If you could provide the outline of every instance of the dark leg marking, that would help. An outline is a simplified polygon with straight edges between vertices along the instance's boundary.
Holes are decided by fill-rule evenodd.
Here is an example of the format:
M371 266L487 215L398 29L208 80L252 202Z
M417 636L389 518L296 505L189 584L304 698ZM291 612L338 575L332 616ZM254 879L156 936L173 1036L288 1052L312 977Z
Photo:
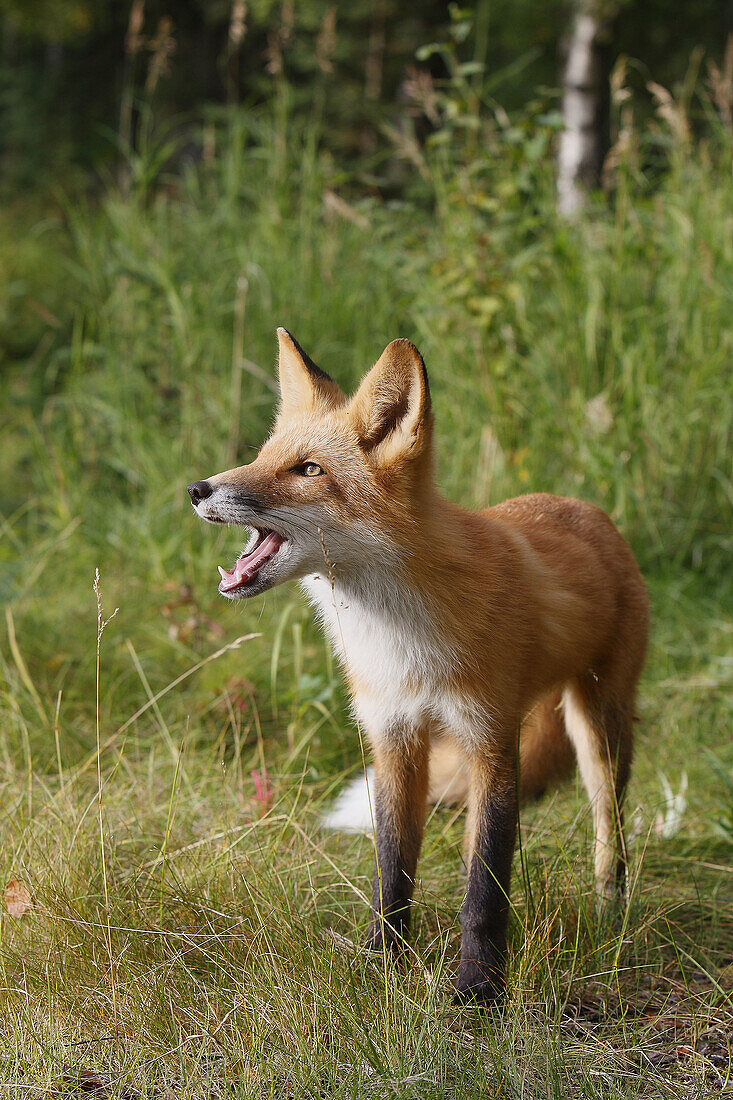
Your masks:
M489 1004L501 999L505 991L506 932L510 907L509 894L511 867L517 827L517 800L515 787L503 785L500 790L484 789L475 791L473 808L473 851L470 863L467 891L461 915L462 932L461 957L457 986L457 1000Z
M375 750L376 789L375 794L376 853L372 902L372 915L367 940L368 948L380 951L384 948L398 954L409 927L411 902L424 825L428 782L428 753L425 741L406 749L402 741L395 749L380 747Z

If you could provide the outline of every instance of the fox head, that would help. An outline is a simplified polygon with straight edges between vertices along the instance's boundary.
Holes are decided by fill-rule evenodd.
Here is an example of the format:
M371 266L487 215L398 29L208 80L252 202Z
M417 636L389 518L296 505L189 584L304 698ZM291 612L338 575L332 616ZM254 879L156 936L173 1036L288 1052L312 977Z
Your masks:
M278 328L280 404L273 431L253 462L187 486L196 513L208 522L249 527L251 537L232 570L221 569L220 593L230 599L249 598L285 581L320 574L347 580L349 576L382 569L406 551L420 518L431 483L432 418L428 380L423 360L413 343L402 338L391 342L350 399L331 378L316 366L286 329Z

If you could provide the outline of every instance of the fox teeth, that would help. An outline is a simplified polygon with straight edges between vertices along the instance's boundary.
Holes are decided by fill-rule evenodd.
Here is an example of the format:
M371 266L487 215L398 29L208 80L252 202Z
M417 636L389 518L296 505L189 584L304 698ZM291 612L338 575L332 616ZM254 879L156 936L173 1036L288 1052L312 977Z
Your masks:
M227 572L224 568L219 565L220 566L217 566L219 572L222 579L222 580L226 579L227 573Z

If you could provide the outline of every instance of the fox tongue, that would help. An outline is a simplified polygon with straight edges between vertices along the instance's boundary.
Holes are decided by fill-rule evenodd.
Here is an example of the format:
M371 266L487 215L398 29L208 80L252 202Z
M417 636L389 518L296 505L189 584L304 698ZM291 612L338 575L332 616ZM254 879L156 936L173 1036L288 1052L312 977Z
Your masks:
M237 560L232 570L227 570L220 566L218 567L221 578L219 586L220 591L228 591L250 580L269 557L276 553L284 540L281 536L274 532L270 533L260 540L248 554L241 555Z

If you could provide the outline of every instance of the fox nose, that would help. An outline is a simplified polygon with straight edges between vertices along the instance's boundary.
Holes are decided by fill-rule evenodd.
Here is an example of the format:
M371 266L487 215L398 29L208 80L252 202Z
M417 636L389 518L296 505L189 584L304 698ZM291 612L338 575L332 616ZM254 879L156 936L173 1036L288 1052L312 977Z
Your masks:
M211 496L214 490L208 481L198 481L188 485L187 490L194 506L210 496Z

